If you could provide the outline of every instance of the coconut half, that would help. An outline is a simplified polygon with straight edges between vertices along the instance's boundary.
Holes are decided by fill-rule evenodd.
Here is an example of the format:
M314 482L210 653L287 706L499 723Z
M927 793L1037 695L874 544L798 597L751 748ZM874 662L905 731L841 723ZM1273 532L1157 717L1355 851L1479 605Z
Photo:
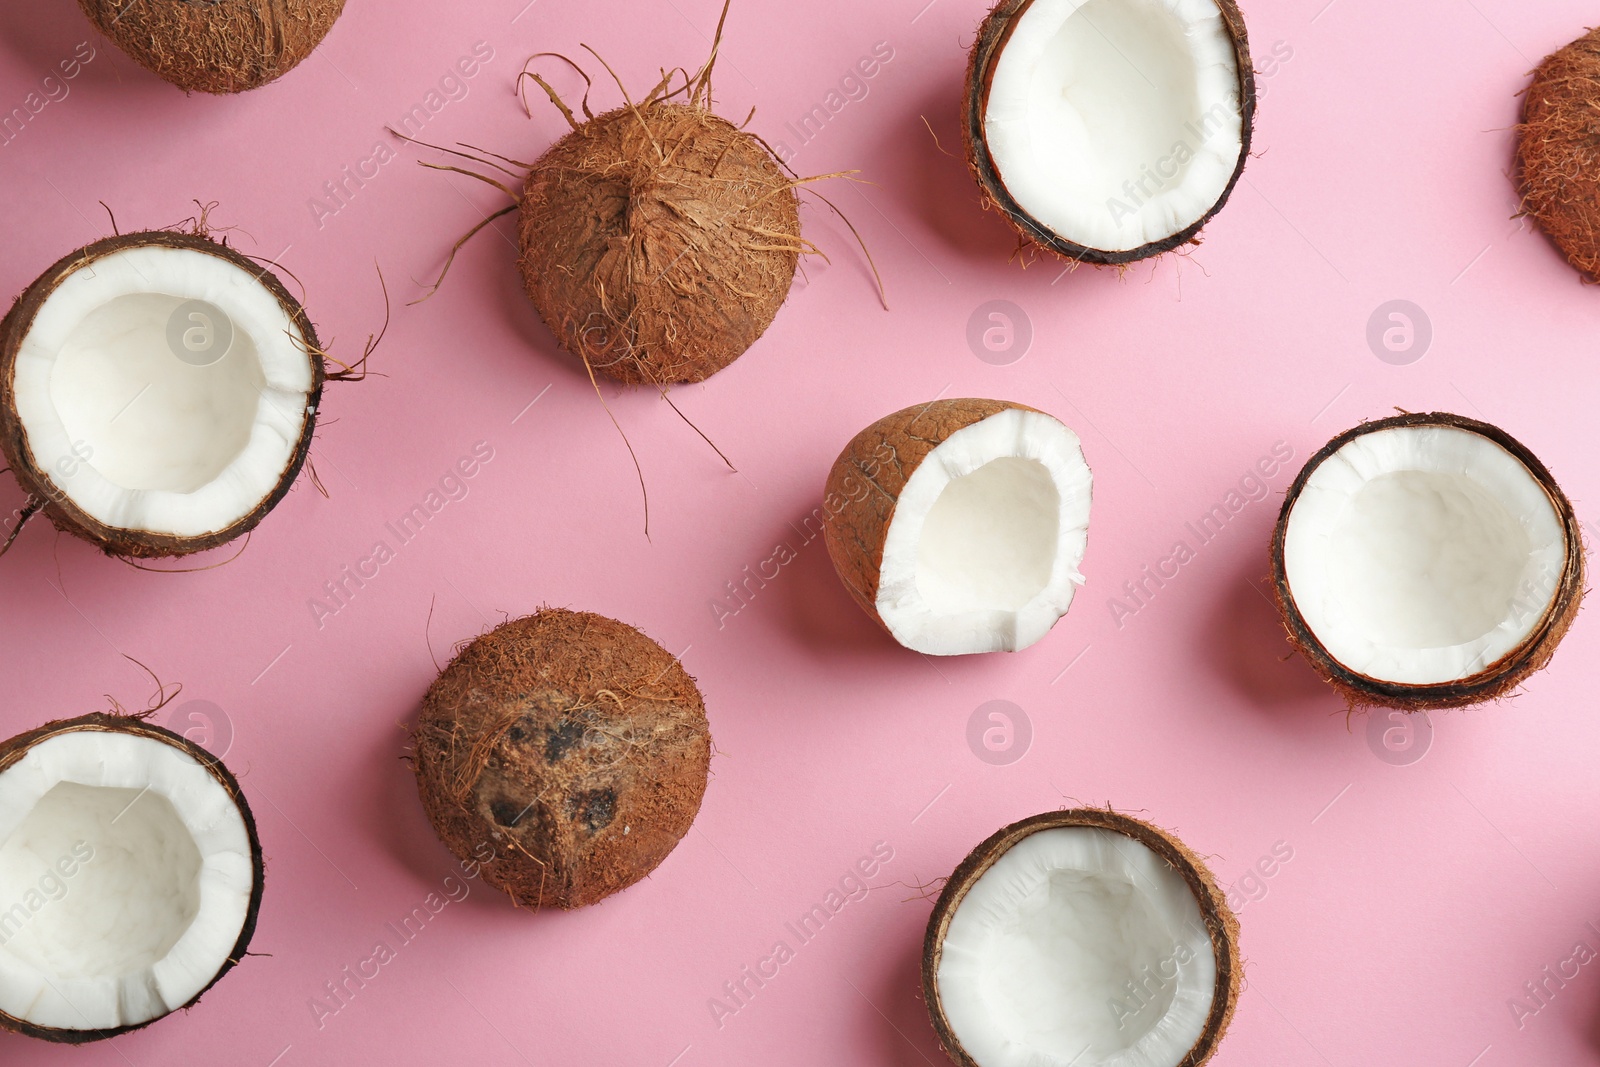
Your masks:
M509 621L468 644L429 687L415 739L414 762L423 807L443 843L462 860L479 864L485 881L508 893L519 906L574 908L592 904L641 880L661 863L692 825L708 781L711 742L702 695L675 657L638 630L601 615L546 608L531 616Z
M126 715L94 714L46 725L0 744L0 1027L55 1042L82 1043L127 1033L192 1004L244 956L254 932L264 884L262 854L251 812L233 775L205 750L176 734Z
M221 243L194 234L156 231L110 237L68 254L24 290L0 325L0 447L22 487L57 526L118 555L142 558L183 555L215 547L253 529L289 490L309 451L325 374L316 335L303 309L272 273Z
M80 6L95 25L136 62L181 89L218 94L235 93L259 87L280 77L308 56L325 37L342 11L345 0L79 0Z
M1588 281L1600 281L1600 114L1600 29L1595 29L1546 57L1537 68L1525 93L1522 121L1519 125L1515 166L1524 215L1532 217L1571 263Z
M969 162L987 205L1000 212L1027 241L1075 261L1097 264L1126 263L1169 251L1191 241L1228 199L1248 156L1257 95L1244 20L1234 0L1002 0L984 21L969 57L963 122Z
M928 922L921 969L924 995L938 1038L954 1063L967 1067L1195 1067L1210 1059L1233 1014L1241 979L1237 921L1205 864L1174 837L1147 823L1103 809L1047 812L1007 826L979 845L949 877Z
M1463 706L1502 696L1546 664L1578 612L1584 588L1584 551L1574 510L1546 468L1523 445L1492 425L1448 413L1405 414L1364 424L1335 437L1309 460L1288 491L1272 541L1273 580L1290 641L1351 704L1416 710Z
M949 399L902 409L861 431L843 450L828 475L823 509L825 541L836 570L856 601L903 646L933 656L1023 649L1042 638L1068 609L1082 577L1078 570L1085 551L1092 479L1076 434L1052 416L1022 405L987 399Z

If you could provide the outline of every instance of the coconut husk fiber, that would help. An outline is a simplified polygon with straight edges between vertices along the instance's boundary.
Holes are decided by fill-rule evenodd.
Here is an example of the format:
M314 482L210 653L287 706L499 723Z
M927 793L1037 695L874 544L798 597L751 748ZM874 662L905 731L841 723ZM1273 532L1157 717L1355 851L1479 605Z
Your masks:
M743 354L767 329L788 293L802 251L796 187L761 141L697 103L651 101L624 106L577 125L533 164L522 189L520 216L521 271L529 298L562 347L578 356L594 371L624 382L657 385L704 380Z
M344 0L79 0L80 6L97 27L137 63L183 90L220 94L237 93L262 86L282 76L308 56L325 37L343 10Z
M703 700L693 680L664 648L631 626L593 613L549 608L502 625L468 644L429 688L416 733L414 762L422 804L440 838L460 859L480 861L487 847L494 857L480 865L485 881L507 892L520 906L571 909L594 903L646 877L672 850L692 825L708 782L711 741Z

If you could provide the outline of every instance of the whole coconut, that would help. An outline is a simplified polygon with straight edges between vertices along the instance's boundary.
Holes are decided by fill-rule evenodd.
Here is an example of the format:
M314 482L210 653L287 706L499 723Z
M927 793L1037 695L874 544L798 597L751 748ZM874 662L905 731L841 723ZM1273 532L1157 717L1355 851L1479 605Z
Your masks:
M761 141L709 110L709 89L684 103L662 101L659 94L578 124L532 165L520 201L520 266L528 295L562 347L583 359L591 369L627 383L661 384L700 381L733 362L764 332L787 296L802 249L796 188Z
M1539 64L1525 93L1523 118L1518 130L1516 163L1523 213L1531 216L1587 281L1600 281L1600 29L1595 29L1548 56Z
M484 878L523 906L572 909L596 902L644 878L669 854L692 824L707 785L711 742L704 704L695 683L671 654L639 631L602 615L560 609L548 609L506 623L467 645L428 689L415 741L415 768L423 805L439 837L459 858L480 861L486 844L494 857L480 866Z
M79 0L80 6L99 29L140 65L184 90L221 94L242 92L269 83L292 69L314 50L342 12L345 0Z

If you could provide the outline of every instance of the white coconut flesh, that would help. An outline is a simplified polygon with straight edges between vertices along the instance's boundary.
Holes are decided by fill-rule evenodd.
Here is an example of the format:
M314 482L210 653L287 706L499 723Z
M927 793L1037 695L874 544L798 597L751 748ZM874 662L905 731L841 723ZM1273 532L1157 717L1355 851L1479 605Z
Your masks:
M1329 655L1349 669L1378 680L1402 684L1442 684L1471 677L1515 650L1528 638L1556 596L1567 552L1563 523L1548 494L1524 464L1496 442L1466 429L1440 427L1393 427L1357 436L1315 468L1290 512L1284 540L1284 572L1297 610Z
M935 977L943 1012L964 1050L983 1067L1174 1067L1201 1037L1212 1007L1217 971L1215 954L1196 899L1184 877L1141 842L1117 832L1090 827L1062 827L1035 832L1014 845L974 882L957 906L947 928Z
M1053 417L1038 412L1008 409L954 432L923 459L903 487L885 538L876 604L880 618L902 645L930 654L945 655L1021 649L1039 640L1069 607L1082 576L1078 569L1084 555L1091 494L1091 475L1075 433Z
M116 251L70 273L42 304L20 346L15 369L16 407L35 464L63 495L105 526L189 537L223 530L255 510L275 489L295 457L314 377L302 334L281 304L255 275L228 261L194 249L146 245ZM220 310L226 321L188 310L194 300ZM219 359L206 347L231 332L231 342ZM180 322L181 355L170 340L175 313Z
M250 840L242 815L226 789L188 753L159 741L131 734L79 731L58 735L40 743L0 775L0 1010L34 1026L68 1030L107 1030L149 1022L187 1004L212 981L227 961L245 924L254 887Z
M994 66L984 114L984 139L1000 179L1026 214L1065 239L1092 250L1127 251L1175 235L1202 219L1224 194L1237 167L1243 146L1237 63L1231 35L1214 0L1034 0L1017 21Z

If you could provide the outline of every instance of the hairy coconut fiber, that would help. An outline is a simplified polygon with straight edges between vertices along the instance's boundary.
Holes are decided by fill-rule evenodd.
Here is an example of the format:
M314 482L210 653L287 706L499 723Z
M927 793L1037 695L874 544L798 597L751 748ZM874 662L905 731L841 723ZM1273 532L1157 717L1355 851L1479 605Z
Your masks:
M580 123L534 163L524 185L520 209L520 265L528 295L562 347L583 359L590 369L624 382L659 385L703 380L741 356L765 331L787 295L803 245L794 183L758 139L698 103L669 103L653 97Z
M80 6L97 27L136 62L183 90L221 94L242 92L276 80L306 58L325 37L344 8L344 0L79 0Z
M711 743L703 701L692 678L665 649L631 626L599 615L552 608L504 624L470 643L439 676L426 695L415 741L415 768L423 805L439 837L459 858L480 861L486 844L494 856L481 867L484 880L508 893L520 906L574 908L594 903L642 879L661 863L691 826L707 785Z
M1505 697L1547 664L1580 611L1585 587L1586 564L1581 531L1572 505L1547 469L1524 445L1493 425L1453 414L1436 412L1403 414L1362 424L1335 437L1307 461L1286 494L1272 537L1271 560L1274 595L1289 641L1319 675L1343 697L1350 708L1379 707L1411 712L1468 706ZM1290 515L1308 480L1319 465L1358 436L1392 427L1450 427L1478 434L1501 446L1521 463L1547 494L1562 524L1566 546L1565 561L1555 592L1538 622L1519 646L1470 677L1444 683L1408 684L1383 681L1355 672L1331 656L1310 628L1294 600L1286 572L1285 547Z
M1587 281L1600 281L1600 29L1595 29L1545 58L1535 71L1525 96L1516 152L1516 168L1524 214L1531 216Z
M949 923L970 888L995 862L1021 840L1037 831L1066 827L1090 827L1121 833L1145 845L1181 875L1194 895L1214 951L1217 968L1211 1010L1198 1041L1176 1067L1198 1067L1211 1059L1235 1011L1242 981L1238 920L1226 901L1227 896L1201 858L1171 834L1147 822L1106 809L1085 808L1042 813L1006 826L981 843L961 862L947 880L930 917L925 936L921 970L924 997L937 1037L949 1058L961 1067L982 1067L963 1048L946 1018L936 978Z
M881 418L853 437L835 461L826 480L824 500L824 541L839 577L860 606L888 631L876 607L884 545L901 491L924 458L957 431L1008 409L1035 410L1024 405L990 399L956 398L911 406Z
M245 959L256 929L265 883L263 854L254 817L236 778L221 761L205 749L177 733L146 721L142 715L94 713L70 719L54 721L0 743L0 772L5 770L26 756L33 747L58 735L74 732L124 733L157 740L187 753L204 767L232 799L243 821L249 841L253 889L239 936L229 955L210 982L185 1004L177 1007L169 1015L193 1006L238 963ZM35 1038L65 1044L84 1044L122 1035L160 1021L166 1015L138 1024L110 1030L68 1030L37 1026L0 1011L0 1030L9 1030Z
M223 243L200 234L161 230L123 234L103 239L67 254L45 271L19 295L0 324L0 449L20 486L30 497L30 506L46 515L56 528L90 542L108 554L135 559L178 557L212 549L252 531L289 491L306 461L315 429L317 411L326 374L319 341L306 312L272 272ZM191 537L108 526L87 514L54 485L35 460L17 412L15 389L16 362L21 345L44 303L68 275L114 253L145 244L202 251L248 271L274 296L301 333L312 368L312 382L295 451L275 490L249 513L222 530Z
M1116 251L1089 248L1061 236L1029 214L1008 190L989 152L984 125L995 67L1015 27L1034 0L999 0L980 26L969 56L962 109L962 129L969 169L980 189L982 206L998 212L1020 236L1025 247L1038 248L1068 260L1096 265L1125 264L1171 251L1189 243L1198 243L1200 230L1226 204L1249 156L1258 97L1245 22L1236 0L1215 0L1232 42L1236 60L1242 144L1237 165L1221 195L1203 216L1187 227L1163 239L1128 250Z

